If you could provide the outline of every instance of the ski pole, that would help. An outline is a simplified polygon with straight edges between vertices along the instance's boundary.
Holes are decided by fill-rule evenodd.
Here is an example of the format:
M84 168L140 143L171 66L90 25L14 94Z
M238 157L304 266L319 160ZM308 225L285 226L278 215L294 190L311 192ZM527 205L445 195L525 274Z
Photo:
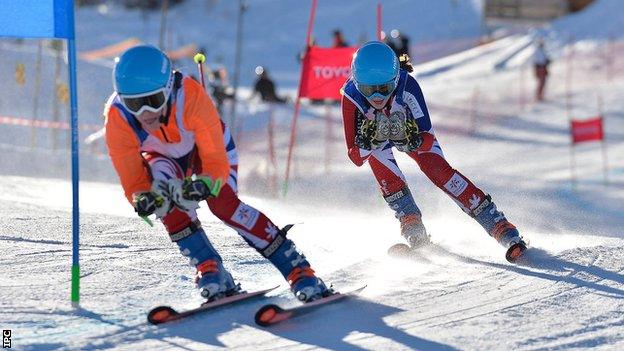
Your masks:
M153 225L153 221L146 216L139 216L151 227L155 226Z
M149 215L140 215L140 219L141 218L151 227L155 226L154 225L153 222L149 217ZM156 206L159 207L163 205L164 201L164 199L160 196L156 196Z
M204 63L206 58L204 54L197 52L194 56L194 61L197 65L200 77L200 82L205 91L205 85L203 68L202 64ZM153 227L153 221L147 216L140 216L146 223L152 227Z
M197 65L198 70L200 77L200 82L205 91L205 83L204 79L203 62L204 64L206 58L204 54L198 52L194 57L194 61Z

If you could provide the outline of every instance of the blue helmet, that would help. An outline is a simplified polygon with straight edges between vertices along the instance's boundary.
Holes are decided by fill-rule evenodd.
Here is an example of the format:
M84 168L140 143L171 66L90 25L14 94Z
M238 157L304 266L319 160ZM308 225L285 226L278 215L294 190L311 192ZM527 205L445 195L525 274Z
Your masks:
M170 91L172 84L172 67L171 62L167 56L160 50L154 46L146 45L139 45L126 50L121 56L115 59L115 66L113 72L113 82L115 91L120 95L138 95L156 91L164 88ZM169 96L168 92L165 96Z
M352 63L352 75L357 88L362 92L361 86L374 86L386 84L390 82L394 82L393 91L398 80L400 64L396 55L392 49L387 45L378 41L372 41L365 44L356 51Z

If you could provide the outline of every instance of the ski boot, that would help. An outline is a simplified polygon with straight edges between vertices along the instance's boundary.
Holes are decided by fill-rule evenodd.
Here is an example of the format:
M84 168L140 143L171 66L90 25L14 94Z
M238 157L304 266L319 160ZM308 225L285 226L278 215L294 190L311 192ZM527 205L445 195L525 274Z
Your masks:
M322 298L331 295L333 292L331 288L328 289L322 280L315 275L313 270L304 255L299 252L292 241L286 238L286 232L293 226L290 225L279 231L273 242L260 252L265 257L275 266L286 279L290 285L293 293L301 302L308 302Z
M407 241L412 249L416 249L424 246L430 244L430 238L426 231L422 221L421 215L417 213L406 215L399 218L401 229L401 234Z
M430 239L422 222L420 214L412 214L399 217L401 228L401 234L409 244L399 243L394 245L389 248L387 252L389 256L399 258L407 258L412 256L416 251L418 249L430 244Z
M234 295L240 291L240 285L235 283L230 273L226 270L222 264L222 260L210 242L201 226L196 222L181 232L187 231L188 235L176 241L175 241L183 255L189 258L190 264L197 269L197 273L195 281L197 286L200 290L201 296L207 299L208 302L227 296ZM172 239L177 238L176 234L171 235Z
M514 225L505 219L505 220L498 222L494 228L492 235L503 247L507 248L506 255L506 260L513 264L524 252L527 248L527 244L523 239Z
M217 259L209 259L197 265L196 285L200 290L201 296L205 298L209 302L213 301L220 298L233 295L240 292L240 285L235 283L231 275Z
M495 239L506 249L506 259L513 264L524 252L528 248L526 243L514 225L508 221L502 211L497 210L496 205L491 201L491 197L487 195L483 202L479 205L476 208L472 213L473 218Z
M430 243L430 239L422 222L421 212L417 206L409 189L406 184L404 188L394 193L384 197L390 208L395 211L395 216L400 222L401 234L407 241L409 245L403 244L396 244L388 249L388 255L396 257L403 257L408 256L413 250L424 246Z
M295 267L288 276L287 279L291 286L291 290L300 301L304 302L308 302L328 296L331 294L331 290L327 288L323 281L319 278L315 276L314 271L311 267L307 266Z

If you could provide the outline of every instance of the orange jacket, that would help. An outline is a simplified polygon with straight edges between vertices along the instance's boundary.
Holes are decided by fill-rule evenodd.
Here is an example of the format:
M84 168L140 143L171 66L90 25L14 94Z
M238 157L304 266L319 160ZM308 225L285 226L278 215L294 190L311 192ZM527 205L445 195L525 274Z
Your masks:
M185 77L182 82L185 96L182 120L184 129L194 134L198 155L201 161L202 175L208 176L214 180L221 179L222 183L226 183L229 172L229 165L225 149L223 134L219 115L211 99L205 92L202 86L191 78ZM119 177L126 196L131 203L133 193L151 190L151 178L141 154L141 142L119 109L112 104L112 97L107 104L104 111L106 134L106 140L110 157ZM149 134L156 137L161 141L167 143L177 143L181 141L180 131L175 117L178 106L172 103L169 121L167 125L162 125L160 130Z

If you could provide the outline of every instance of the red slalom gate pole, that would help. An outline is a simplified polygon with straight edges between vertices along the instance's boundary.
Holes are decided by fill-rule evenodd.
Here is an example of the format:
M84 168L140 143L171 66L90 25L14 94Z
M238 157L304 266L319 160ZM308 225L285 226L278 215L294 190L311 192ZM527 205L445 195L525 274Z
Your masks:
M606 59L605 68L607 81L610 82L612 81L614 64L615 58L615 53L614 55L615 50L614 45L615 47L615 40L613 36L614 35L610 35L608 40L606 44Z
M604 184L607 185L609 184L608 171L608 157L606 141L606 133L604 133L601 141L601 145L603 161L603 168ZM605 128L605 118L603 114L603 101L601 95L599 91L597 99L598 107L598 114L601 119L601 123L603 128Z
M571 103L572 77L572 60L574 53L574 37L570 36L568 44L568 51L566 57L566 71L565 80L566 112L567 118L569 122L570 128L570 135L573 136L572 127ZM577 180L576 171L576 159L575 146L573 141L571 139L570 148L570 167L572 186L573 189L576 189Z
M310 46L311 46L311 37L313 29L315 19L315 15L317 6L317 0L313 0L311 9L309 19L306 37L306 48Z
M298 96L295 104L293 121L291 126L291 130L289 148L288 152L286 170L284 184L283 189L283 193L284 197L287 194L288 188L289 177L292 160L294 146L296 135L296 126L299 113L300 109L300 97Z
M470 133L474 135L475 134L477 129L478 107L479 90L477 86L473 89L473 93L470 102L470 112L471 110L470 119Z
M331 151L332 131L331 112L331 108L329 103L325 103L325 158L324 163L325 173L329 173L330 169Z
M269 110L268 122L267 126L268 140L268 153L269 163L272 165L273 169L270 175L266 175L270 177L270 186L274 196L278 195L276 187L277 183L277 163L275 154L274 139L274 119L273 115L274 111L274 106L275 105L271 104Z
M302 65L299 82L296 101L295 103L293 120L291 126L290 140L286 168L283 190L284 197L287 194L290 170L296 137L296 132L297 122L300 110L301 91L301 87L303 80L303 76L304 72L302 68L306 65ZM317 6L317 0L313 0L312 3L306 37L304 61L305 62L311 43L311 34L313 29L315 14Z
M377 5L377 39L380 41L382 41L382 35L381 37L382 27L382 7L380 1Z
M525 75L527 66L523 63L520 67L519 91L519 97L518 95L519 104L519 108L521 112L525 110Z

